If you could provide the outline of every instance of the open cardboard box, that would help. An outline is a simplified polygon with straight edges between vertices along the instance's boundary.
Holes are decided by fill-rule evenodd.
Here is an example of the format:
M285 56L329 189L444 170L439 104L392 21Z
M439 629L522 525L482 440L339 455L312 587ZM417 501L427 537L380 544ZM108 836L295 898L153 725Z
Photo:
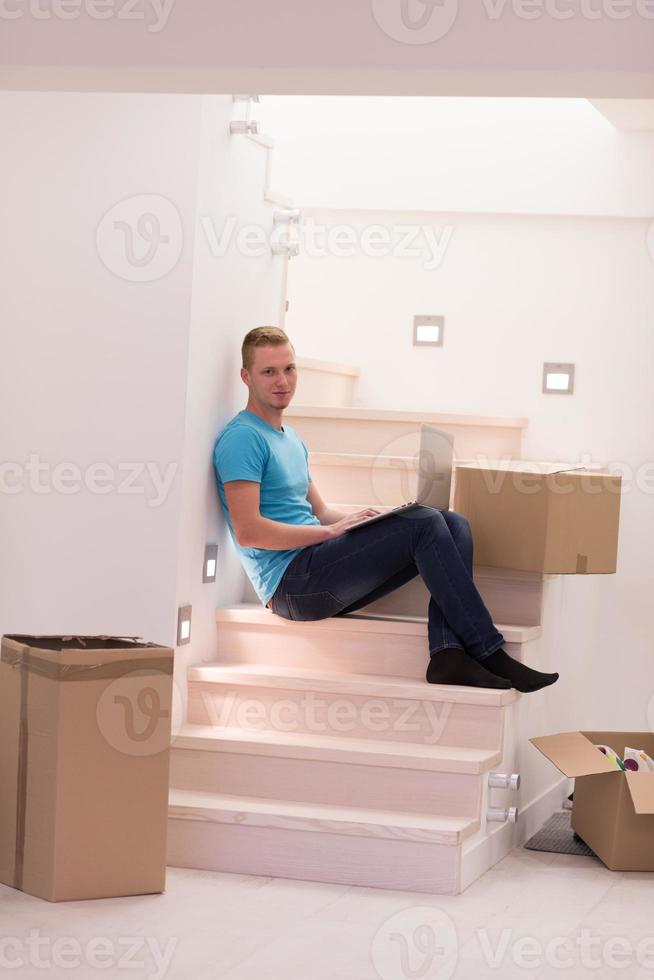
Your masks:
M53 902L163 892L165 885L167 816L173 661L174 649L132 637L47 636L3 635L0 652L0 882Z
M632 772L619 770L595 745L600 744L610 746L622 759L626 746L643 750L654 758L654 733L648 732L597 731L577 731L538 737L529 739L564 775L575 778L571 824L573 829L611 870L654 871L654 772Z
M621 475L563 462L544 462L528 460L457 461L455 476L453 509L466 517L470 523L475 546L475 563L479 565L553 574L583 574L612 573L616 572L621 486Z

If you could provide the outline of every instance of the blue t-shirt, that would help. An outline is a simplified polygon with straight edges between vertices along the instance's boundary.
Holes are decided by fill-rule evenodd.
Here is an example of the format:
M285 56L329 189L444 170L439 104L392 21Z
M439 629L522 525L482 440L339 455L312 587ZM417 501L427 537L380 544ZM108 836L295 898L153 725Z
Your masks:
M298 434L285 423L280 431L255 414L243 409L228 424L219 435L214 446L213 459L219 496L230 532L245 571L262 603L266 604L275 591L287 567L301 548L274 550L241 546L236 539L225 495L224 484L231 481L244 480L260 483L260 514L268 519L288 524L303 525L320 524L307 499L308 485L311 480L308 469L308 450Z

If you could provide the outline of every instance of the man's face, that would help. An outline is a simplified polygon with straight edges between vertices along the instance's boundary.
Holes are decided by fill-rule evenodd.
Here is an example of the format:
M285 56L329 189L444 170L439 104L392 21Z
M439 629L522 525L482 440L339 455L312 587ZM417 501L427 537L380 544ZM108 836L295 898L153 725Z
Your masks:
M288 406L295 392L297 377L294 352L290 344L275 346L262 346L254 349L254 360L250 371L242 370L242 376L249 388L251 397L261 404L281 411Z

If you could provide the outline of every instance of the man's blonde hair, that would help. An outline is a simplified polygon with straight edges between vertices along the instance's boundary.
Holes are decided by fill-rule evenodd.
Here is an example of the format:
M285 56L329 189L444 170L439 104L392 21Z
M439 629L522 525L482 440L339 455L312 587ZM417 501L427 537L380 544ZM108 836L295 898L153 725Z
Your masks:
M262 346L279 346L284 344L288 344L293 347L286 333L280 328L276 326L262 326L251 329L246 335L242 344L242 367L246 370L250 371L254 360L254 348Z

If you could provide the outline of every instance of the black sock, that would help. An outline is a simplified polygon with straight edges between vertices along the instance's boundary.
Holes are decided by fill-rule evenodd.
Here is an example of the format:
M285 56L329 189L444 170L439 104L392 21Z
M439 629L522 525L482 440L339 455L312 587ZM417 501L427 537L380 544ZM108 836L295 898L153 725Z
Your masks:
M479 662L470 657L463 649L454 647L440 650L430 655L430 659L427 669L426 678L429 683L503 689L508 689L512 686L509 681L501 678L488 670Z
M483 665L499 677L508 679L517 690L526 693L535 691L554 683L559 677L558 673L546 673L538 671L523 664L508 655L503 649L499 649L482 661Z

